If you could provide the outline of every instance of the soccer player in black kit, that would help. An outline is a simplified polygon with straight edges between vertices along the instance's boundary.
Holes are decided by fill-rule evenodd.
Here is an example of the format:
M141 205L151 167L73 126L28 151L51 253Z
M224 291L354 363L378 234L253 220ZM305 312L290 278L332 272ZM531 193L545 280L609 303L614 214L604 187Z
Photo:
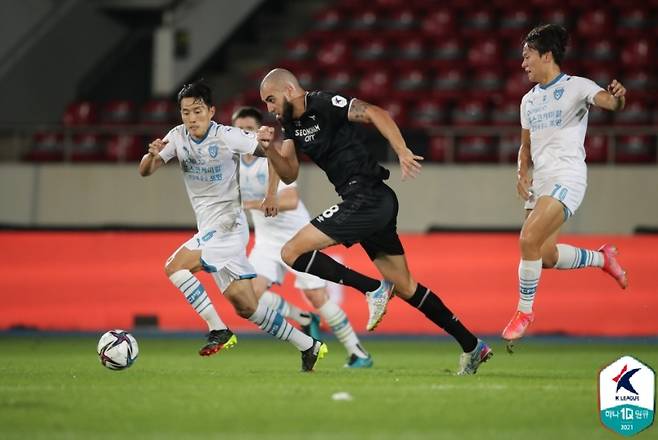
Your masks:
M296 270L309 273L330 281L353 287L366 295L369 311L368 330L373 330L382 319L389 299L394 294L422 312L425 316L456 339L464 352L460 357L459 375L475 374L479 366L493 355L492 350L469 331L430 289L416 282L409 271L403 249L396 230L398 203L395 192L382 181L389 178L389 171L379 165L356 135L355 123L372 123L389 142L399 158L403 179L416 177L420 171L422 157L414 155L407 147L396 124L385 110L357 99L326 91L305 91L291 72L284 69L273 69L261 81L260 94L268 109L282 123L284 140L280 148L268 145L266 153L281 180L288 184L296 180L299 167L296 151L296 146L322 168L343 201L329 208L303 228L282 248L281 255L284 262ZM361 245L384 278L381 282L351 270L319 250L339 243L348 247L357 242Z

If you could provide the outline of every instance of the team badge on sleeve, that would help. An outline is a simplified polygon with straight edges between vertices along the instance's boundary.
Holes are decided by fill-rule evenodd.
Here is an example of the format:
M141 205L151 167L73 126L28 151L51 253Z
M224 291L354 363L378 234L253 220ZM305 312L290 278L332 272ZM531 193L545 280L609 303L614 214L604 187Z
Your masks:
M334 95L331 100L333 105L337 107L342 108L346 106L347 105L347 101L345 97L338 95Z

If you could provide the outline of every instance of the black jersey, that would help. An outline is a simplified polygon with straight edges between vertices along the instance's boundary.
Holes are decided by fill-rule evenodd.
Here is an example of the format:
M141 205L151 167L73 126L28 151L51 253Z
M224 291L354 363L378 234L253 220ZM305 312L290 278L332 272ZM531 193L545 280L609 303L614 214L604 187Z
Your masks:
M359 178L375 182L381 182L389 177L389 171L379 165L356 132L356 124L347 119L351 98L336 93L324 91L313 91L307 93L305 97L305 112L298 118L283 124L284 138L293 140L296 146L313 160L319 167L323 169L339 194L351 178Z

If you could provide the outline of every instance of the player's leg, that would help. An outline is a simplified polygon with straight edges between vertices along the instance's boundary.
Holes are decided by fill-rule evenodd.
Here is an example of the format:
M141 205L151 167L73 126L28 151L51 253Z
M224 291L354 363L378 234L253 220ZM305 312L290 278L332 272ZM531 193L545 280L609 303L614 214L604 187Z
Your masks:
M221 288L227 281L231 280L223 290L224 294L234 307L237 313L242 317L251 321L264 331L281 340L290 342L302 353L302 371L312 371L317 360L322 358L328 350L325 344L306 335L294 327L277 311L259 303L249 279L240 279L234 276L233 270L220 271L216 278Z
M385 253L380 249L384 247L391 249L391 245L384 245L384 241L393 242L393 236L385 240L379 237L377 241L369 241L361 243L384 278L393 282L395 286L395 293L410 305L424 314L428 319L448 333L459 343L463 352L460 358L460 369L458 374L475 374L480 364L487 361L493 354L492 350L482 341L472 334L434 292L416 281L410 273L406 259L403 253L392 255Z
M524 222L520 235L519 241L521 253L521 260L518 267L519 285L519 299L516 312L503 331L502 337L509 341L521 338L534 319L532 308L542 269L542 249L549 238L556 237L562 225L566 219L565 206L562 202L550 196L541 196L537 201L533 209ZM554 257L550 252L550 247L547 258Z
M281 251L281 258L287 265L299 272L309 273L323 279L352 287L363 293L377 290L382 282L353 271L321 251L325 248L337 244L337 241L327 235L310 222L304 227L290 240L284 245Z
M200 349L199 354L206 356L214 354L224 348L230 348L238 341L219 316L203 286L193 274L203 269L201 258L201 250L197 249L193 250L186 247L186 245L193 246L197 239L193 238L175 252L167 261L165 265L165 272L171 281L185 297L187 301L195 311L208 325L207 343Z
M249 261L253 266L258 276L252 280L253 288L259 302L270 308L275 309L285 317L296 321L303 326L308 326L312 319L311 313L303 311L297 307L289 303L281 296L269 290L273 283L281 284L287 271L287 267L280 261L280 246L268 246L256 244L249 257Z
M371 357L361 344L348 318L342 308L337 304L331 300L327 291L325 282L317 277L302 273L298 273L295 286L302 289L306 297L311 303L321 316L329 325L335 335L345 348L348 354L348 360L345 366L351 368L367 368L372 366L373 362ZM309 325L309 333L312 334L313 328Z

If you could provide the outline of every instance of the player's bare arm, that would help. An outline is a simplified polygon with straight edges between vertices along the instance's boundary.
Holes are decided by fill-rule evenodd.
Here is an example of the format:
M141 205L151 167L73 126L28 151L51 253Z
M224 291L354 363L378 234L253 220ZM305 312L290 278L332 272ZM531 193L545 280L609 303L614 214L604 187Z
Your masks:
M273 217L277 215L279 210L278 189L280 179L271 163L271 161L268 157L268 184L266 194L260 205L260 209L264 212L266 217Z
M148 152L143 157L139 165L139 171L141 176L145 177L152 174L164 164L164 163L159 154L167 144L168 140L163 141L163 140L158 138L148 144Z
M626 88L618 81L615 78L608 86L606 91L601 91L595 95L594 100L595 105L601 108L612 111L621 111L625 106L625 100Z
M297 179L299 170L299 164L295 148L294 140L286 139L283 142L280 148L273 146L266 149L267 155L269 160L268 164L271 164L273 168L279 176L282 181L287 184L291 184Z
M522 129L521 136L521 144L519 149L517 165L518 163L517 174L517 194L524 200L528 200L530 196L529 189L532 183L532 180L530 176L530 169L532 166L532 162L530 150L530 131L527 129Z
M407 178L414 178L421 172L421 166L419 162L423 157L414 154L406 145L398 126L387 111L377 106L355 98L351 103L348 113L348 119L353 122L366 123L372 123L378 130L388 141L398 156L400 162L402 177L403 181Z

